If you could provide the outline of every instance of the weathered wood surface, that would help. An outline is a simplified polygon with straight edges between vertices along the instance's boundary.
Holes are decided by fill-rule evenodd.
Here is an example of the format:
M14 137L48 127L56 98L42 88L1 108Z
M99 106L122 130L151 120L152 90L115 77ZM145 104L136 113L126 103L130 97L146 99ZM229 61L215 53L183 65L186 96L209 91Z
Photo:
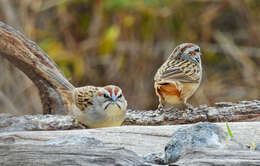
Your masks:
M193 123L201 121L219 122L222 121L260 121L260 108L259 101L255 100L255 101L242 102L236 103L229 103L229 106L225 105L220 106L216 107L210 107L202 106L195 108L194 107L195 111L187 110L186 112L184 111L159 112L155 110L156 111L132 110L128 110L128 111L124 125L161 125ZM74 124L74 117L67 115L68 116L60 115L33 115L15 116L8 114L0 114L0 132L7 131L16 131L49 130L63 130L79 128Z
M260 121L260 102L258 99L253 101L241 101L237 103L225 102L217 103L213 106L202 105L195 107L191 109L181 110L177 110L173 109L164 111L166 112L161 112L157 110L142 111L138 110L129 110L124 124L128 125L132 124L137 125L154 125L183 124L187 124L206 121L211 122L223 122L227 121L231 122L252 121Z
M125 149L121 147L110 147L98 146L92 147L88 145L68 145L64 146L48 145L0 145L0 165L7 165L11 166L22 165L52 166L70 165L94 166L130 166L136 165L137 166L145 165L143 159L131 151Z
M5 144L9 144L11 141L11 144L26 144L43 145L46 141L50 141L52 139L67 136L75 136L79 137L81 136L92 137L102 141L105 145L122 146L128 149L133 151L139 155L145 155L149 153L153 153L162 152L164 149L164 147L169 140L172 134L180 127L187 126L191 125L168 125L166 126L126 126L105 128L95 129L87 129L52 131L31 131L9 132L4 132L0 133L0 143ZM229 124L232 132L235 138L241 143L245 145L250 145L251 141L253 141L257 144L260 144L260 122L233 122ZM228 131L226 129L225 123L217 123L224 131Z
M173 164L180 166L185 166L189 165L196 166L214 166L218 165L225 166L254 166L260 165L260 152L258 151L238 150L225 150L223 149L219 150L207 148L202 148L204 149L194 149L184 155L175 163Z
M56 64L37 44L32 41L27 39L23 34L11 27L7 25L0 21L0 55L7 59L18 68L21 70L32 80L39 90L39 94L42 102L43 108L45 114L49 113L64 114L65 112L69 112L71 105L66 96L61 93L65 90L69 91L74 88L72 84L70 84Z
M213 107L211 107L204 105L187 110L171 110L163 112L156 110L145 111L143 110L128 110L124 125L158 125L181 124L187 124L206 121L209 122L223 122L227 121L231 122L240 121L260 121L260 101L255 100L253 101L241 101L237 103L226 102L218 103ZM0 114L0 131L12 131L35 130L63 130L77 128L73 122L74 118L70 116L52 115L27 115L18 117L6 114Z
M260 101L256 100L254 101L243 101L236 103L228 103L216 104L216 107L200 106L193 109L195 110L184 110L160 112L158 111L128 110L127 116L124 125L162 125L177 124L194 123L202 121L216 122L227 121L260 121ZM61 130L74 129L78 127L74 123L74 119L72 116L52 115L27 115L18 117L6 114L0 114L0 132L7 131L19 131L46 130Z
M171 135L180 127L191 125L173 125L171 126L126 126L95 129L89 129L58 131L31 131L9 132L4 132L0 133L0 164L5 165L20 165L30 165L34 164L41 165L58 165L62 164L75 165L127 165L151 165L144 162L140 157L152 153L163 152L164 147L169 140ZM182 156L175 164L180 165L213 165L217 164L224 165L260 165L260 151L218 149L191 149L190 152ZM248 146L252 141L258 145L260 142L260 122L234 122L229 124L235 138L241 143ZM101 145L95 145L88 144L88 141L78 141L77 138L82 139L82 137L92 137L101 141ZM64 137L71 137L72 142L56 140L63 140ZM222 128L226 131L225 123L216 123Z
M61 130L76 129L77 127L75 123L74 122L75 120L73 116L55 115L30 115L18 116L18 117L8 114L0 114L0 134L1 132L20 131L27 131L48 130Z
M189 110L183 111L179 111L157 112L159 111L128 110L127 116L124 125L157 125L178 124L193 123L201 121L219 122L222 121L260 121L260 101L254 100L256 101L244 101L236 103L229 103L229 105L219 105L215 107L211 107L201 106L193 109L194 111ZM53 115L29 115L21 116L17 117L12 115L6 114L0 114L0 132L7 131L16 131L49 130L63 130L79 128L75 125L73 116Z

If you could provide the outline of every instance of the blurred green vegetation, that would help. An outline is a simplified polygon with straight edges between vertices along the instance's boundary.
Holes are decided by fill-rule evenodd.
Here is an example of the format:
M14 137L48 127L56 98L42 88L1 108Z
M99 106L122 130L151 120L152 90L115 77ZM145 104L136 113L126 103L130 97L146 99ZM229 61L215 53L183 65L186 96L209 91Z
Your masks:
M192 42L200 45L203 53L204 78L200 89L192 99L191 103L195 105L202 104L212 104L219 101L230 101L260 99L260 93L260 1L256 0L192 0L186 1L178 0L79 0L0 0L0 9L9 9L0 11L0 19L22 31L29 38L37 42L57 63L70 81L76 86L92 85L101 86L108 84L115 84L121 86L131 108L152 109L157 107L158 101L153 88L153 77L157 69L166 59L176 45L185 42Z

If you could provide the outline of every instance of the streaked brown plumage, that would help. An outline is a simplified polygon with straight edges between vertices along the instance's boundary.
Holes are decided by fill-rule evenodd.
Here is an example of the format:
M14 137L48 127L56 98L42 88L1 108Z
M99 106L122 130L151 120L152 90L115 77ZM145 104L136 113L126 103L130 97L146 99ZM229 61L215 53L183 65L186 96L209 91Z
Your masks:
M202 74L202 69L200 55L200 49L197 45L190 43L183 43L175 48L172 53L165 62L158 70L154 78L154 86L156 94L159 98L159 104L158 108L161 109L167 104L174 105L187 104L187 99L189 99L197 89L200 85Z
M99 87L90 86L86 86L84 87L76 88L74 94L74 98L75 98L74 100L77 107L81 110L83 110L88 107L92 105L93 105L93 100L92 102L95 93L97 92L98 88Z

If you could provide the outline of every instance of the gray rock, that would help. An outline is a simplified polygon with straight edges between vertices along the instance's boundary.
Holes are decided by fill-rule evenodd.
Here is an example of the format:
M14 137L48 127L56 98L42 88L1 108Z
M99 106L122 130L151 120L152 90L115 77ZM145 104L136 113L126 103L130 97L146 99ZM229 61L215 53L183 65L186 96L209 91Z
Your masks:
M227 133L223 131L220 127L215 124L205 122L203 123L199 123L193 126L189 127L184 127L179 129L172 135L171 139L167 144L165 147L165 161L168 163L176 162L180 156L185 154L186 152L191 150L195 148L200 148L204 147L211 148L224 148L225 146L225 141L228 137Z

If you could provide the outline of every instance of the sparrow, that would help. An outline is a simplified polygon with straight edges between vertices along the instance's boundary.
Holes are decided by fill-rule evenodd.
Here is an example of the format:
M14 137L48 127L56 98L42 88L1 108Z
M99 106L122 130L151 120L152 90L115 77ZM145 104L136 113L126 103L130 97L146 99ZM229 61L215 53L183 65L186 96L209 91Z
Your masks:
M202 76L201 54L199 46L195 44L191 43L184 43L177 46L173 51L168 58L157 71L154 77L154 84L155 92L159 99L158 109L161 110L166 106L173 106L177 108L182 108L193 107L186 101L193 95L200 85Z
M87 86L76 88L73 92L73 100L75 104L75 108L73 108L73 114L78 122L90 128L98 128L105 127L120 126L125 118L127 106L127 102L123 94L121 89L117 86L113 85L108 85L103 87Z

